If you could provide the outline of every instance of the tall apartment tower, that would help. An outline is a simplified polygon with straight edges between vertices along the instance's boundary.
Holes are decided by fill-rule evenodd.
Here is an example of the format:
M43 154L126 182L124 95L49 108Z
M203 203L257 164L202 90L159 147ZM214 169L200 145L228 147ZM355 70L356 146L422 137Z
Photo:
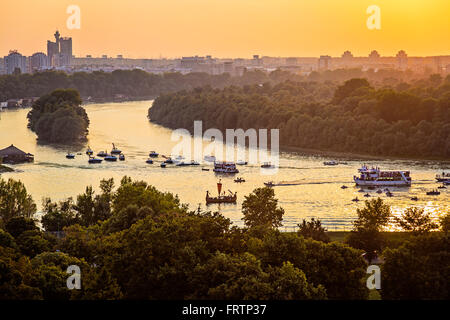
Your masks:
M61 66L68 66L71 64L72 54L72 38L61 38L59 31L56 31L54 35L55 39L55 42L47 41L47 54L50 66L56 67Z

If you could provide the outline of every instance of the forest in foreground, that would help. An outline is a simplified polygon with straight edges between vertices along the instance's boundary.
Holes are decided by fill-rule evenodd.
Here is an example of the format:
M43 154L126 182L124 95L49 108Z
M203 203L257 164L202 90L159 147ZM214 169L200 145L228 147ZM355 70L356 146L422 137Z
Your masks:
M207 87L161 95L157 98L148 112L149 120L173 129L182 128L192 131L194 120L203 120L203 129L216 128L221 130L241 128L245 130L251 128L280 129L280 146L382 156L446 159L450 159L450 76L444 79L438 75L432 75L428 80L411 83L402 83L394 87L388 86L377 87L364 78L350 79L337 86L329 82L299 82L288 80L275 84L268 83L238 87L233 85L222 89Z
M303 221L296 233L279 232L278 227L283 224L284 209L279 206L273 188L258 188L244 198L242 213L245 227L241 228L232 225L229 219L220 214L201 210L190 211L173 193L160 191L145 182L123 177L117 187L113 179L100 180L100 192L94 192L92 186L88 186L83 194L57 202L43 198L43 216L36 220L36 204L21 181L0 179L0 299L43 299L48 300L91 299L217 299L234 300L251 299L272 300L367 299L371 296L386 299L447 299L449 294L450 237L450 215L442 212L439 224L421 209L409 207L395 222L409 235L394 243L388 243L382 230L393 219L390 207L380 199L367 200L364 208L358 209L354 227L343 243L332 242L319 220ZM366 269L374 257L381 258L381 290L369 290L366 284ZM69 266L79 266L81 283L78 289L69 290L67 284Z

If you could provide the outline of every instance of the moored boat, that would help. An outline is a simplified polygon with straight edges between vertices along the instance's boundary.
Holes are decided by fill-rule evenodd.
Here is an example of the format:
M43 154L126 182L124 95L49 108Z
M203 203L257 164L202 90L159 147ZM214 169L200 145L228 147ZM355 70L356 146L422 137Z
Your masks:
M153 160L149 158L146 160L147 165L148 164L153 164Z
M149 157L153 158L157 158L159 155L157 152L153 151L152 150L149 154Z
M331 161L327 161L323 162L324 165L329 166L333 166L338 165L338 162L333 160Z
M166 168L166 162L165 164L164 162L160 164L161 169L162 168Z
M102 162L104 160L102 159L97 158L90 156L92 157L89 157L88 163L93 164L97 164Z
M440 192L437 190L434 190L426 192L427 195L440 195Z
M111 151L111 155L118 154L122 153L122 151L117 148L114 143L112 143L113 147L113 149Z
M378 168L373 167L369 169L365 164L362 168L358 169L361 175L352 177L358 186L410 186L412 181L409 171L383 171Z
M271 164L271 162L264 162L261 166L261 168L274 168L274 165Z
M442 172L442 174L440 174L436 175L435 179L439 182L441 182L450 181L450 173Z
M244 181L246 180L241 177L236 178L238 179L234 179L234 182L239 183L246 182Z
M104 160L109 162L113 162L117 161L117 157L111 154L112 155L109 155L105 156Z
M88 148L86 151L86 155L90 155L89 156L93 155L94 152L93 151L90 147L89 145Z
M101 151L98 153L97 154L98 157L103 157L103 158L107 156L108 155L106 151Z
M69 152L66 154L66 158L69 159L74 159L75 158L75 154Z
M124 154L120 154L119 156L119 160L121 161L125 161L125 155Z

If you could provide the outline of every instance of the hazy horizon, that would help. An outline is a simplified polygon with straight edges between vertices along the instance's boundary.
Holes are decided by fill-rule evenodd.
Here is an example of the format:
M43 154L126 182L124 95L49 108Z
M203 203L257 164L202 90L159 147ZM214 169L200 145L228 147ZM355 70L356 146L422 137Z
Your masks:
M210 55L223 58L249 58L254 54L277 57L317 57L321 55L339 56L346 50L350 50L354 56L367 56L371 50L376 50L383 56L393 56L400 50L405 50L409 56L450 55L450 43L445 39L450 31L447 15L450 11L450 2L444 0L414 1L399 0L394 2L385 0L345 0L341 1L325 0L299 2L286 0L231 0L227 1L215 0L125 1L87 0L44 0L38 1L19 0L0 4L0 56L7 55L9 50L16 49L24 55L47 51L46 40L54 40L53 35L57 28L62 36L73 37L73 52L76 57L109 55L114 57L120 54L129 58L173 58L196 55ZM381 11L381 30L369 30L365 24L369 16L366 11L370 5L378 5ZM69 30L66 23L70 14L66 13L67 7L74 4L79 6L81 13L81 28Z

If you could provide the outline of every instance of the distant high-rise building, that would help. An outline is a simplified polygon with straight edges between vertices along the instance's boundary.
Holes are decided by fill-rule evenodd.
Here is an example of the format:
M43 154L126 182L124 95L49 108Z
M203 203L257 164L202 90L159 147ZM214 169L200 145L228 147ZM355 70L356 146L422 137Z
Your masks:
M72 55L72 38L65 37L60 39L60 65L63 66L69 66L71 65Z
M4 57L4 61L6 73L9 74L13 74L16 70L16 69L20 70L21 73L26 73L27 71L27 61L26 57L22 55L15 50L14 51L10 51L9 55Z
M408 60L407 55L404 50L400 50L396 55L397 59L398 68L402 70L406 70L408 66Z
M48 68L50 66L48 58L45 54L41 52L36 52L38 53L34 53L30 58L30 62L31 72L32 72Z
M5 69L4 60L3 58L0 58L0 75L1 75L6 73Z
M56 67L59 66L68 66L71 64L72 56L72 38L66 38L68 37L61 38L59 31L56 31L54 35L55 39L55 42L47 41L47 53L49 64Z
M318 69L321 70L326 70L330 69L331 65L331 56L327 55L321 55L318 62Z

